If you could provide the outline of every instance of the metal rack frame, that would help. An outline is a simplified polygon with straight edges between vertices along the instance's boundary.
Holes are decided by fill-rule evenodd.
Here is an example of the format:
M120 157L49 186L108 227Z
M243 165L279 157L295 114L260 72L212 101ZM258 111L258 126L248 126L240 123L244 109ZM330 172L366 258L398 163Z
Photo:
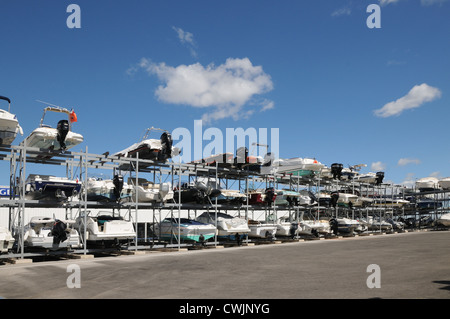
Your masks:
M173 186L178 184L179 189L183 178L188 180L202 176L214 177L219 184L223 180L227 187L229 182L238 185L239 190L249 191L250 183L259 183L265 187L281 185L292 190L300 190L300 188L316 188L317 192L322 189L331 189L346 186L365 188L367 194L386 194L391 187L391 193L398 192L402 186L389 184L376 185L356 182L324 179L320 176L297 176L282 174L265 175L243 169L232 169L198 163L191 164L170 162L162 163L144 159L114 156L107 154L90 154L86 146L85 151L54 153L24 145L14 146L1 146L0 147L0 160L10 161L10 200L2 200L0 205L9 208L9 229L17 231L17 253L0 255L0 258L18 257L23 258L30 255L25 252L24 238L25 212L27 208L38 207L56 207L65 208L67 217L73 218L73 209L76 216L91 209L124 209L129 220L134 220L136 235L135 241L129 245L128 249L137 249L162 246L181 247L179 228L176 242L165 243L157 242L153 238L151 242L144 241L144 245L139 245L138 230L139 211L143 209L152 211L153 223L158 222L157 214L161 220L164 211L168 215L181 218L181 210L187 210L189 217L192 212L197 216L197 210L214 210L216 214L220 211L238 211L239 217L242 212L248 221L250 212L261 211L266 217L272 213L277 219L279 211L298 221L300 214L308 212L319 220L321 214L330 217L346 216L351 212L353 218L357 212L361 216L376 212L380 215L392 210L386 206L378 208L362 208L350 209L342 207L331 208L316 206L306 208L302 206L255 206L248 203L241 205L230 205L218 204L217 200L208 204L183 204L180 200L169 203L142 203L138 201L137 191L134 202L122 203L103 203L88 201L86 192L78 200L61 203L25 199L25 187L27 163L66 166L66 174L72 177L75 169L79 170L79 174L83 189L87 188L88 170L104 169L127 174L138 181L139 176L146 174L152 175L154 181L170 180ZM444 202L441 208L434 207L435 217L449 210L450 202L447 191L425 192L414 192L409 195L421 196L433 194L436 202ZM83 248L72 252L86 254L93 251L83 240ZM393 210L392 214L405 216L405 210L397 211ZM216 236L211 244L218 245ZM86 213L84 213L84 224L86 225ZM86 238L86 228L82 237ZM47 252L57 254L62 252Z

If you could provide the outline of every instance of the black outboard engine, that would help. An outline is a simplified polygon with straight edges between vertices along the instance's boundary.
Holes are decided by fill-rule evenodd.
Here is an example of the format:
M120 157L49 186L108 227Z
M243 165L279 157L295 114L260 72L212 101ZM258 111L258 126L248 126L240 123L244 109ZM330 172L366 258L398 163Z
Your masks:
M333 179L337 179L340 180L342 175L343 165L344 164L337 163L333 163L331 166L331 172L333 176Z
M275 192L274 188L270 187L272 188L267 188L265 191L265 202L269 205L270 205L274 202L275 198Z
M124 183L123 176L119 175L115 175L113 178L114 190L113 190L116 200L120 200L121 196L121 191L122 193Z
M383 182L384 174L384 172L377 172L376 175L376 184L379 185Z
M337 235L338 233L338 222L336 218L331 218L329 221L330 227L334 235Z
M336 190L335 192L332 192L330 196L331 196L331 203L330 201L331 206L335 208L337 204L339 198L339 194Z
M66 148L65 140L67 135L69 131L69 122L66 120L60 120L57 125L57 130L58 134L57 135L57 141L58 141L60 145L62 150L65 150Z
M67 240L67 231L66 233L67 226L65 223L59 220L56 220L54 224L52 229L51 234L53 237L53 244L58 244Z
M173 141L170 133L166 132L163 132L160 138L162 147L161 151L158 155L158 160L164 161L172 157L172 149Z

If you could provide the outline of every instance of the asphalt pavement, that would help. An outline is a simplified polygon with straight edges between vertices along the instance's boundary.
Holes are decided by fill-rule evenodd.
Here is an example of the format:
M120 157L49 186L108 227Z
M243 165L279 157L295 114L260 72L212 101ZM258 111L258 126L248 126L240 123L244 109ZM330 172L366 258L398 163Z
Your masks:
M450 299L450 231L428 231L287 243L169 252L150 252L124 256L102 257L0 265L0 298L11 299L151 299L203 299L226 300L249 299L253 300L300 299L367 299L371 298L396 299Z

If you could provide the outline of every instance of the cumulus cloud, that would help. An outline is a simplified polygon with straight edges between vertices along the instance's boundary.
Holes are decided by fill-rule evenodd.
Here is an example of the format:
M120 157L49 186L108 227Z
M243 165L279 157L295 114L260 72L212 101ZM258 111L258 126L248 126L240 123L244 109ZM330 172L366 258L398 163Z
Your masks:
M231 117L235 119L251 115L253 111L243 110L244 106L256 96L270 91L274 88L270 76L264 72L262 66L254 66L248 58L228 58L225 63L217 66L213 64L205 66L199 63L189 65L169 66L164 63L154 63L144 58L140 62L138 67L145 70L151 75L155 75L163 84L158 86L155 92L156 98L165 103L187 105L198 108L213 109L202 116L204 121L211 121ZM261 110L264 111L273 108L274 103L265 98L261 104Z
M386 167L386 164L385 164L380 161L376 162L373 162L371 165L371 170L374 171L384 171Z
M176 32L181 43L187 46L190 51L190 52L193 57L197 57L196 46L195 42L194 41L194 37L192 33L183 30L183 29L173 26L172 25L172 29Z
M404 166L410 164L419 164L422 162L418 159L410 158L400 158L398 162L398 166Z
M386 104L381 108L374 111L374 114L379 117L388 117L396 115L400 115L404 110L416 108L427 102L429 102L441 97L441 92L438 88L432 87L424 83L423 84L414 86L406 95L394 101L390 102Z

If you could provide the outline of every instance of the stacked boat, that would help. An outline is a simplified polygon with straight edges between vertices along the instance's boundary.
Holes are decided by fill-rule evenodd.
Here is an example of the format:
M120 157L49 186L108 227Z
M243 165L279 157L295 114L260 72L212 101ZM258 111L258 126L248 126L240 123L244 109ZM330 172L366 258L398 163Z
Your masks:
M80 134L72 131L72 123L77 122L77 117L74 111L56 106L49 106L44 109L44 113L41 119L39 127L38 127L29 134L21 144L32 148L38 148L40 152L36 153L32 152L29 156L39 159L50 159L56 154L66 151L78 145L83 142L83 136ZM46 124L44 124L44 119L47 112L63 113L67 115L67 119L62 119L57 123L56 128Z
M37 249L49 249L53 250L79 248L80 246L80 239L78 231L73 227L74 221L64 221L48 217L36 216L31 218L30 222L25 228L24 239L24 243L26 247Z
M156 235L159 239L168 241L171 240L175 240L179 239L181 243L182 242L196 242L205 243L212 238L217 234L217 228L213 225L208 223L204 223L194 220L187 218L167 218L162 221L155 224L155 231Z
M114 212L106 211L100 211L95 215L85 211L76 218L73 226L80 234L82 240L89 245L105 247L118 247L123 244L127 243L136 239L136 232L133 224L130 220L126 220L119 214L115 214Z
M18 134L23 135L23 130L19 124L18 120L15 114L10 113L11 101L8 97L0 96L0 100L8 101L8 111L0 109L0 145L11 145L16 138Z

